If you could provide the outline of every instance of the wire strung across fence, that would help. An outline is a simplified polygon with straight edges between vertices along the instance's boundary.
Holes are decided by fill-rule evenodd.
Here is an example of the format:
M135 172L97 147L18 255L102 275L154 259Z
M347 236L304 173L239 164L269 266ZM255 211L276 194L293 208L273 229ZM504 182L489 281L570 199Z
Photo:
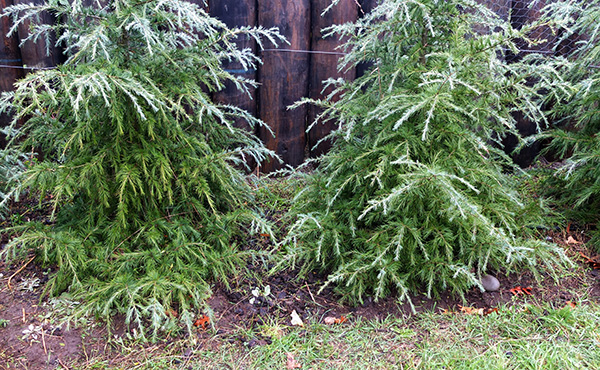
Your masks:
M520 29L527 24L538 20L541 15L542 8L554 0L476 0L485 5L486 5L503 19L510 22L513 27ZM526 45L523 41L519 49L519 54L536 53L548 55L556 55L567 56L572 54L576 49L576 42L586 37L583 35L570 35L564 38L562 29L557 32L546 25L540 25L534 32L533 38L539 42L535 45ZM278 49L265 49L261 52L299 53L343 56L347 53L332 51L306 50L284 49L280 48ZM9 60L2 59L0 62L0 68L30 70L43 70L55 68L51 66L42 67L38 66L15 65L5 64L1 62L16 63L21 63L21 59ZM589 68L600 69L600 66L593 65Z
M323 81L329 78L342 78L350 80L365 73L368 62L343 72L337 71L336 60L345 55L340 48L341 41L322 37L321 30L333 24L341 24L356 21L385 0L341 0L325 17L321 17L322 12L332 0L298 0L298 4L284 0L207 0L210 15L220 19L230 27L254 26L271 27L279 26L284 35L293 42L286 48L276 48L268 44L264 50L258 50L258 45L247 40L237 40L239 48L249 48L258 52L264 63L257 70L245 69L236 63L225 63L224 67L227 72L255 80L259 83L260 89L249 88L249 94L242 94L232 87L211 93L215 101L236 106L247 111L268 124L269 128L260 128L255 132L268 148L274 150L286 163L294 166L302 163L306 155L317 157L327 150L327 142L322 140L337 126L336 122L330 121L314 125L309 134L305 128L318 117L318 110L313 107L300 107L294 110L287 110L289 104L304 97L320 99L327 95ZM27 30L25 26L11 39L6 39L4 50L0 45L0 91L14 89L14 82L30 71L51 69L66 60L60 48L52 48L50 57L44 53L46 46L41 38L35 43L20 43L17 36L26 36ZM506 53L507 61L516 60L529 53L576 58L578 42L587 40L585 35L570 34L565 30L555 30L544 23L529 33L530 39L538 41L531 45L523 40L517 40L518 54ZM496 13L515 28L520 29L541 19L543 6L558 0L475 0ZM6 115L0 115L0 128L10 121ZM61 22L50 17L42 21L48 23ZM234 125L249 129L245 123L235 121ZM10 20L4 17L0 21L4 28ZM193 3L206 3L201 0L186 0ZM590 68L600 69L597 65Z

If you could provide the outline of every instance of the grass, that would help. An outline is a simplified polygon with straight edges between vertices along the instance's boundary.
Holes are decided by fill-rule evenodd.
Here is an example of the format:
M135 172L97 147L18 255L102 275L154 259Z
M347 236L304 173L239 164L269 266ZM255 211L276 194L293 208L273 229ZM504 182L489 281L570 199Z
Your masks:
M538 305L530 304L500 307L498 312L484 316L463 314L425 313L410 317L373 320L356 319L340 325L323 325L317 319L307 320L305 328L292 327L280 322L270 322L250 332L246 329L239 329L244 336L271 334L271 343L250 348L239 341L231 341L221 335L209 336L194 348L186 348L182 341L166 347L140 347L133 344L121 343L122 357L118 366L112 367L103 358L91 359L87 364L74 366L73 370L105 369L286 369L288 352L305 369L512 369L567 369L600 368L600 305L589 302L575 307L552 307L547 304Z

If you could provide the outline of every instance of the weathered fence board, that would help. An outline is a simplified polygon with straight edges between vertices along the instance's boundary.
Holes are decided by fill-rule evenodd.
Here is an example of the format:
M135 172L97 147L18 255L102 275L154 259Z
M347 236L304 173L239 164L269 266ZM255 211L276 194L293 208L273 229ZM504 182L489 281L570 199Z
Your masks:
M22 44L20 47L22 62L24 66L33 67L49 67L59 64L62 60L62 51L55 46L56 40L55 35L50 35L48 44L41 36L35 43L31 40ZM19 25L18 30L19 39L24 39L28 37L30 33L31 22L28 20ZM56 20L51 14L46 12L41 15L40 20L42 24L54 24ZM43 4L45 0L13 0L15 5L22 4Z
M345 41L335 37L324 38L322 30L331 25L357 21L358 8L354 0L342 0L328 12L321 15L330 3L320 0L313 0L311 4L312 24L311 50L319 53L311 54L310 62L309 97L315 99L321 99L327 97L333 90L330 86L325 90L323 81L329 78L338 78L342 77L348 80L353 80L357 74L355 68L345 71L338 71L338 62L341 56L333 53L336 49L340 53L338 47ZM316 157L328 151L331 146L331 141L320 141L337 127L337 122L320 120L308 133L308 146L311 156ZM314 106L308 106L308 124L312 125L322 110Z
M0 63L3 67L0 68L0 92L11 91L14 89L14 84L17 79L21 78L23 74L23 70L18 68L22 65L21 54L18 46L19 42L17 35L9 38L6 37L12 24L10 19L5 17L0 19ZM4 127L10 123L10 117L3 113L0 117L0 127ZM0 0L0 10L13 4L13 0ZM0 148L6 145L4 135L0 134Z
M259 110L260 118L268 124L275 135L274 138L266 128L260 128L260 136L268 148L275 150L284 162L292 166L297 166L303 162L306 141L305 134L305 128L307 108L303 106L289 111L287 107L308 94L308 84L309 54L303 52L283 51L266 51L262 53L263 65L259 70ZM290 43L286 47L292 50L302 51L309 50L310 44L310 0L260 0L258 10L258 23L265 28L279 27L281 34L285 36ZM269 172L281 167L276 161L272 160L263 165L262 171Z
M210 0L209 4L210 14L224 22L229 27L255 26L257 19L257 8L255 0L240 0L236 3L233 3L229 0ZM236 88L234 82L228 82L223 90L214 93L213 96L215 102L232 105L244 109L256 117L257 113L256 88L249 88L249 94ZM242 65L239 63L225 63L226 70L233 74L238 75L246 79L256 80L256 69L243 70ZM240 36L236 41L238 48L243 49L249 48L256 53L256 43L251 39ZM235 122L236 127L251 129L244 120L240 119Z

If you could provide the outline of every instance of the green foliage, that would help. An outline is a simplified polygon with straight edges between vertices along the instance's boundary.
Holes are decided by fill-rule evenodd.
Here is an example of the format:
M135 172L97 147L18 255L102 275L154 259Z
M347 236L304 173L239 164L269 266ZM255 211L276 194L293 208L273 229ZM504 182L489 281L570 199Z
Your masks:
M32 152L29 156L17 148L8 146L8 147L0 149L0 219L4 219L6 215L9 202L12 200L18 200L21 192L20 181L20 177L27 167L33 164L36 158ZM20 129L13 127L6 127L0 131L0 135L4 136L6 140L10 143L12 139L19 135Z
M600 138L597 134L600 130L600 46L600 0L590 1L558 1L545 7L546 15L555 26L564 30L563 39L578 37L575 51L568 57L571 61L569 68L563 69L563 78L572 84L575 92L564 96L560 103L555 105L552 113L556 119L556 128L544 136L553 138L547 150L564 159L564 165L559 170L558 176L547 184L554 191L559 201L575 211L574 215L582 218L583 221L596 223L599 219L600 195Z
M29 158L25 154L18 150L12 148L0 150L0 219L4 218L7 206L9 201L14 198L18 199L19 193L19 179L21 175L26 168L27 163L29 163Z
M210 100L209 93L224 87L224 81L231 81L242 90L255 83L230 74L222 68L222 62L234 60L251 69L260 61L248 50L238 50L234 43L236 37L266 38L273 42L282 40L276 29L246 28L230 29L195 4L178 0L154 0L141 2L126 0L98 2L51 0L43 5L24 4L7 7L3 13L14 20L11 34L21 22L46 10L64 21L56 26L33 25L31 39L55 31L69 59L57 68L29 74L17 83L15 93L3 95L0 107L14 112L14 122L25 120L21 130L24 148L39 147L48 158L26 170L22 177L23 185L53 196L55 224L51 226L36 224L29 226L24 234L10 243L4 254L14 256L24 249L33 249L48 263L57 264L60 269L48 285L51 293L69 290L83 302L80 313L93 313L108 319L115 310L126 314L127 322L137 324L143 336L147 319L156 333L168 323L170 310L175 309L191 329L192 310L201 306L209 291L209 282L218 279L224 282L244 264L232 238L247 229L270 232L269 225L249 208L252 193L240 169L248 156L259 162L272 154L249 132L231 126L234 118L243 117L252 125L263 124L245 112L232 106L216 105Z
M361 301L366 293L381 298L395 290L401 299L408 298L408 292L426 292L429 296L445 288L460 293L474 285L480 286L478 277L488 269L535 268L537 263L562 260L563 256L557 248L529 238L532 229L542 223L539 204L525 202L514 190L513 180L503 172L511 168L510 159L499 149L502 136L515 130L511 112L518 109L534 121L542 115L537 101L538 86L528 86L528 76L554 74L554 69L537 66L532 59L525 64L506 64L503 58L505 51L514 49L513 39L524 36L499 19L486 8L471 1L429 1L387 0L359 22L332 27L329 32L350 38L342 69L365 61L373 66L367 74L353 82L333 81L342 97L338 102L304 100L324 108L323 118L340 121L339 129L331 135L336 141L331 152L322 157L318 171L308 177L308 187L297 195L292 215L298 218L285 241L289 245L283 265L301 263L305 270L315 268L328 272L327 284L334 283L344 298Z

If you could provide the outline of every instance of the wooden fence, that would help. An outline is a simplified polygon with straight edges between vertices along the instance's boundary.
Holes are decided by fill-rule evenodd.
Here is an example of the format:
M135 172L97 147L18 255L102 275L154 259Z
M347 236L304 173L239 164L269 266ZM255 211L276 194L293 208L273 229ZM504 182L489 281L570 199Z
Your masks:
M240 47L253 49L263 59L263 65L256 70L242 70L240 65L231 62L226 68L245 77L257 80L260 84L259 88L251 91L250 96L241 93L230 85L212 97L217 101L235 105L244 108L267 123L275 134L271 135L266 128L259 129L256 133L266 144L268 148L275 150L287 165L298 166L308 156L316 156L326 151L331 143L323 142L315 148L316 143L331 131L335 122L318 125L307 134L305 130L318 114L317 108L304 106L290 111L287 107L303 97L322 98L323 81L331 77L342 77L337 68L339 56L334 53L341 40L322 37L321 29L333 24L353 21L373 8L379 0L343 0L322 18L320 14L332 0L208 0L208 11L231 27L251 25L260 25L264 27L278 27L290 43L282 50L268 44L264 51L258 51L254 42L245 39L237 41ZM19 48L19 38L26 34L28 25L24 24L19 29L18 35L10 38L0 37L0 81L0 91L10 91L13 87L13 83L28 70L18 68L23 66L50 67L61 62L62 54L56 49L49 58L44 54L45 44L42 40L36 43L27 43ZM512 9L512 24L518 27L527 21L539 17L539 11L546 0L480 0L506 19ZM32 0L0 0L0 8L15 4L32 2ZM1 36L6 35L11 22L4 17L0 22ZM280 167L276 162L262 163L261 170L268 172ZM359 70L345 72L344 77L351 79L365 71ZM548 49L552 39L546 44L536 46L536 50ZM0 126L6 125L9 118L0 116ZM51 23L56 21L48 14L43 21ZM202 5L204 0L187 0ZM521 126L527 131L528 124L524 122ZM527 6L534 1L533 7Z

